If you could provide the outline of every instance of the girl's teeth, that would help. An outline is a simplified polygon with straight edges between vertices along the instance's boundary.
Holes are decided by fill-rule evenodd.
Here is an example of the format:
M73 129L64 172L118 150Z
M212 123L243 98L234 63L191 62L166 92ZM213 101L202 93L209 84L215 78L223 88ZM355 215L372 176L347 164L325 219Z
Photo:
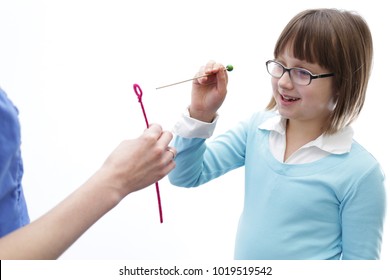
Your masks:
M294 98L285 96L281 96L284 97L282 98L288 101L295 101L299 99L300 98Z

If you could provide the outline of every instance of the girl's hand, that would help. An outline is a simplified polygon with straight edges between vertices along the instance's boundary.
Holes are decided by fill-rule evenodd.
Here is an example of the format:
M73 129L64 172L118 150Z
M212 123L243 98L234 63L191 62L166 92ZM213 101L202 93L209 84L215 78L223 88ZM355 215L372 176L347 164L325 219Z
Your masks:
M212 122L215 117L217 111L222 104L226 96L227 92L228 75L225 68L222 64L210 61L204 66L202 66L196 76L209 75L193 80L191 103L189 108L190 116L204 122Z

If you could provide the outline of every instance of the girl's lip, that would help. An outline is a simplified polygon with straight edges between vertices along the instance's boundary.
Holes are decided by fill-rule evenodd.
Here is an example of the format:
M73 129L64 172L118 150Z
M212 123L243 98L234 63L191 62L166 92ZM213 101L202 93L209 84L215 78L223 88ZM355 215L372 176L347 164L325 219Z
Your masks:
M301 99L300 98L292 96L281 94L280 95L281 100L285 103L292 103L297 101Z

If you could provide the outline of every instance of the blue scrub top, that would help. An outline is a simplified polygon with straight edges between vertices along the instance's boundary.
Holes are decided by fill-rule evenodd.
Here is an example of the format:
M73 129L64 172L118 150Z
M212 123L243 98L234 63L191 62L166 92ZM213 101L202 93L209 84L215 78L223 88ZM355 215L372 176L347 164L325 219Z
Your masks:
M20 126L18 118L18 110L7 97L6 93L0 88L0 237L5 235L29 223L29 217L21 181L23 174L23 166L20 147L21 143L21 139Z

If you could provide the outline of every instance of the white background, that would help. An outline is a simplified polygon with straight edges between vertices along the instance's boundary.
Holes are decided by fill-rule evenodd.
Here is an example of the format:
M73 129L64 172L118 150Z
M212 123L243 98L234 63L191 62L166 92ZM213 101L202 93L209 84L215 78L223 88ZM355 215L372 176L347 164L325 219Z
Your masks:
M132 88L133 83L141 84L144 94L144 104L150 122L157 122L169 131L189 102L191 85L187 83L156 91L154 87L190 78L210 59L235 66L235 70L229 74L229 94L220 112L220 119L216 133L223 132L255 111L263 109L270 98L270 78L265 69L265 61L273 57L273 46L286 23L299 11L309 8L329 7L358 11L368 22L374 38L374 65L365 106L359 119L354 125L356 139L378 159L386 174L390 174L388 123L389 100L388 41L389 16L384 1L351 1L344 0L311 1L215 1L207 0L187 1L171 0L157 1L93 0L44 1L0 0L0 85L19 108L22 127L22 149L25 166L24 187L32 221L44 214L84 182L100 165L122 139L137 137L145 128L141 109ZM157 204L154 186L131 195L98 222L63 255L61 259L216 260L232 260L236 227L243 203L243 169L239 169L196 189L185 189L172 186L166 178L160 181L164 218L164 224L159 223ZM381 259L390 260L390 228L387 220Z

